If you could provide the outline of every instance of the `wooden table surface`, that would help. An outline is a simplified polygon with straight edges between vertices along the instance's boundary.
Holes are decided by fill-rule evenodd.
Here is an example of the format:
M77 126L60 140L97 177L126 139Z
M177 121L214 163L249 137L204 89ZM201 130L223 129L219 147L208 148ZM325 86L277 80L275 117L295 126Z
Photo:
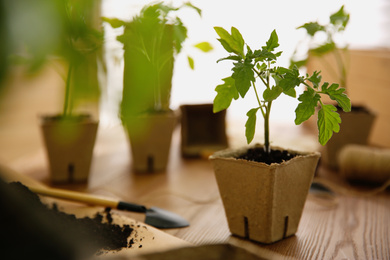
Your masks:
M100 127L94 153L94 157L89 182L85 185L62 185L57 187L83 191L94 194L108 196L151 206L155 206L169 210L182 216L190 222L190 227L163 231L195 245L226 243L237 245L265 258L279 259L390 259L390 194L389 190L370 196L361 195L354 193L348 194L348 184L339 179L337 175L321 166L318 172L318 176L324 176L344 190L331 199L321 199L310 193L306 202L299 228L296 235L270 245L265 245L241 239L230 234L211 163L206 159L183 159L180 153L180 126L175 130L167 172L140 174L132 172L129 146L121 125L111 127ZM7 163L12 169L50 185L44 150L41 148L36 151ZM276 125L274 133L274 144L288 140L290 148L307 149L316 148L314 136L297 127ZM237 146L243 143L241 130L229 128L228 135L231 146ZM136 213L120 213L142 221L144 216Z

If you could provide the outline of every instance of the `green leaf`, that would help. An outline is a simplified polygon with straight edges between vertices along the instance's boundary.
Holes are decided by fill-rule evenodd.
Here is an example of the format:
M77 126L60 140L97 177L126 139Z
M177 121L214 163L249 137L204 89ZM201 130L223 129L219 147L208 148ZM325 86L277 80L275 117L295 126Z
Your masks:
M316 22L309 22L311 23L306 23L303 25L297 28L298 29L302 28L306 29L307 33L311 36L313 36L319 31L326 31L324 26L322 26Z
M189 2L184 3L183 5L191 8L195 10L200 15L198 16L202 16L202 10L199 8L195 6L191 3Z
M237 100L239 97L239 95L235 86L235 81L232 77L228 77L223 79L224 83L216 87L215 90L217 94L213 102L213 112L216 113L226 109L229 107L233 99Z
M295 120L295 124L298 125L307 120L315 113L315 109L321 97L320 95L316 93L313 89L309 88L303 92L299 97L298 100L301 101L298 105L295 111L296 116Z
M217 39L221 44L227 52L232 53L234 53L235 52L225 40L221 39Z
M276 32L276 30L273 30L268 41L266 43L266 47L268 51L272 51L279 46L278 40L278 36Z
M263 71L267 69L267 64L263 63L259 64L261 63L257 63L256 66L258 70Z
M222 58L217 60L217 63L224 60L228 60L241 61L242 59L240 56L232 55L224 58Z
M173 26L173 30L175 45L176 53L180 53L182 46L183 43L187 37L187 29L179 18L177 16L175 26Z
M299 68L306 66L308 59L298 60L296 60L290 59L290 64L289 68L291 68L295 66L297 66Z
M323 105L319 111L318 115L318 119L317 123L319 132L318 138L321 145L325 145L333 135L333 132L338 133L340 129L341 118L337 112L337 108L330 104L326 104L328 105Z
M102 17L102 20L105 22L109 23L111 27L116 28L118 28L127 24L123 21L116 18L112 18Z
M208 42L201 42L199 43L194 45L194 47L195 47L204 52L208 52L212 50L213 50L213 49L212 45Z
M231 34L236 43L237 43L238 49L242 55L243 58L244 56L244 46L245 42L241 34L237 28L233 27L231 29Z
M192 57L188 56L187 55L188 62L191 69L194 70L194 61Z
M248 145L253 140L255 132L256 124L256 114L259 109L260 108L255 108L250 110L249 110L246 115L248 116L248 118L245 125L246 131L245 129L245 134L247 141Z
M232 78L234 78L235 82L235 85L237 89L240 94L240 96L244 98L251 85L252 84L250 83L255 81L254 73L253 69L254 65L248 61L243 62L245 63L240 62L234 63Z
M328 42L310 50L310 51L313 55L320 56L321 56L336 49L336 46L334 42Z
M287 90L284 90L283 92L284 94L289 96L293 98L296 98L296 92L295 88L291 88Z
M255 50L255 53L254 51L253 56L256 60L256 62L260 61L264 61L265 59L269 61L274 60L276 60L277 56L273 53L269 51L264 48L265 49L259 50Z
M313 84L314 88L318 89L319 85L321 81L322 77L320 74L320 72L314 71L312 75L306 79L308 80Z
M325 82L322 86L321 88L321 92L328 95L331 99L336 101L341 108L346 112L350 112L351 110L351 102L347 95L345 93L344 94L345 90L344 88L339 88L339 84L334 83L329 86L329 83Z
M265 89L263 93L263 97L264 101L269 102L274 100L279 97L283 90L281 87L277 86L274 86L270 89Z
M243 46L241 39L242 37L240 38L237 33L238 31L236 28L232 27L232 33L235 35L233 36L227 31L224 28L220 27L214 27L214 28L217 33L221 38L217 40L219 40L226 51L231 52L233 52L244 57Z
M279 86L283 88L283 92L290 93L291 93L290 90L301 84L301 79L299 76L299 72L296 66L291 69L284 68L282 67L278 67L276 72L280 74L281 77L278 83Z
M337 25L341 25L341 28L340 26L339 30L343 30L345 28L349 21L350 17L351 16L344 11L344 6L342 6L338 11L330 16L330 23L337 26Z

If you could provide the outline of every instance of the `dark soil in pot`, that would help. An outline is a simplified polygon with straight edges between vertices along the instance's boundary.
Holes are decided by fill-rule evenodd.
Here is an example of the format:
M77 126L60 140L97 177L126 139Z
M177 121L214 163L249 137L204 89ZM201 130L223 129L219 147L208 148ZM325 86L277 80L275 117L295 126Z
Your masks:
M132 240L128 241L134 229L129 225L125 225L121 226L113 223L111 210L108 208L103 212L98 212L95 216L91 217L78 218L74 215L65 213L58 210L56 204L50 207L42 203L39 197L22 184L17 182L6 184L0 180L0 194L3 199L0 203L0 207L1 211L0 218L1 231L0 236L0 247L3 248L2 255L7 257L3 259L44 259L69 260L90 257L96 254L101 254L108 250L113 250L118 251L122 249L131 247L134 244Z
M264 148L262 147L254 147L256 148L251 148L244 154L238 157L238 159L244 159L246 160L260 162L265 163L269 165L273 163L281 163L285 161L288 161L298 155L296 154L290 153L289 151L272 149L270 153L265 152Z
M88 121L92 120L92 118L90 114L82 114L63 116L62 114L58 114L56 115L44 115L41 117L43 121L49 122L62 121L77 123L88 120Z

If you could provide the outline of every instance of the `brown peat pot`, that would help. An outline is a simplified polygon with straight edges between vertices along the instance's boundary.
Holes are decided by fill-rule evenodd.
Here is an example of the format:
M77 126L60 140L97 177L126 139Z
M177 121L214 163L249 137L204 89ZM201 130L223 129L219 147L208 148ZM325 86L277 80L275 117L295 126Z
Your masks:
M247 152L248 148L259 147L260 145L233 150L228 149L217 152L209 158L213 164L216 178L223 203L229 227L231 233L238 236L259 242L269 244L280 240L295 234L297 230L308 192L321 154L317 152L306 153L289 150L286 152L296 155L291 159L278 163L269 164L241 159L236 159ZM277 147L272 147L272 150L284 150Z

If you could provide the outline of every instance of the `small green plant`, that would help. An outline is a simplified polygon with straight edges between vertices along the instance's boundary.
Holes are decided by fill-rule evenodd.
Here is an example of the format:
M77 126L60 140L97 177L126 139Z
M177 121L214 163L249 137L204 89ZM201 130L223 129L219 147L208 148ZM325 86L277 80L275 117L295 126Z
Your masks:
M337 66L336 70L323 59L322 60L328 72L338 78L340 86L346 88L347 84L347 67L345 62L342 57L341 52L348 50L348 45L342 46L336 42L336 38L341 36L349 22L350 14L344 11L344 6L340 6L342 7L336 12L330 15L328 24L321 24L317 22L310 22L298 27L297 29L304 29L306 30L309 41L308 43L309 47L306 54L306 58L300 60L296 60L296 50L291 60L292 66L296 65L299 67L305 66L308 61L309 53L318 57L324 56L325 54L332 53L335 58ZM319 41L317 36L321 34L326 34L322 41Z
M125 75L124 83L121 109L122 117L129 115L155 111L160 112L169 110L172 75L173 71L174 57L182 51L183 44L187 37L187 29L180 18L171 14L187 7L194 9L201 17L201 10L190 3L185 3L179 7L175 7L160 2L155 4L145 6L138 15L128 22L114 18L102 18L114 28L124 27L124 33L116 38L124 45ZM208 42L203 42L195 45L195 47L205 52L211 51L212 47ZM187 56L190 68L194 69L194 61L192 57ZM127 80L130 73L132 78ZM127 70L131 67L135 68Z
M68 68L65 82L65 91L62 117L66 118L72 116L75 103L80 99L87 98L96 98L99 94L99 90L97 74L94 79L88 77L88 71L97 70L96 60L102 60L102 55L99 51L103 45L103 32L93 26L91 21L92 19L93 6L97 4L93 0L77 1L68 0L60 2L64 22L62 34L60 38L59 50L59 54L64 57L67 61Z
M324 104L321 99L323 95L327 95L333 100L335 100L342 109L347 112L351 110L351 104L348 96L344 93L345 89L340 88L338 84L330 84L326 82L320 85L321 79L320 72L314 72L312 75L300 76L298 68L295 66L291 69L278 66L275 65L282 52L274 52L279 45L278 40L278 36L275 29L271 34L265 46L253 51L245 42L239 30L234 27L231 28L231 33L220 27L213 27L221 39L218 39L226 51L232 55L217 61L230 60L234 61L232 71L232 75L223 79L224 83L217 86L215 90L217 94L214 100L213 112L218 112L229 107L233 99L243 98L247 95L249 90L252 89L258 103L257 107L251 109L247 112L246 131L245 133L248 144L253 140L255 132L257 113L260 112L264 119L264 148L266 152L270 153L270 134L269 127L271 107L274 101L282 94L296 98L296 87L302 84L307 88L298 98L300 102L295 111L296 115L295 122L298 125L310 118L315 112L315 107L320 106L317 123L319 132L318 139L321 144L325 145L334 132L339 132L341 120L336 107L330 104ZM256 84L259 80L264 86L262 93Z

